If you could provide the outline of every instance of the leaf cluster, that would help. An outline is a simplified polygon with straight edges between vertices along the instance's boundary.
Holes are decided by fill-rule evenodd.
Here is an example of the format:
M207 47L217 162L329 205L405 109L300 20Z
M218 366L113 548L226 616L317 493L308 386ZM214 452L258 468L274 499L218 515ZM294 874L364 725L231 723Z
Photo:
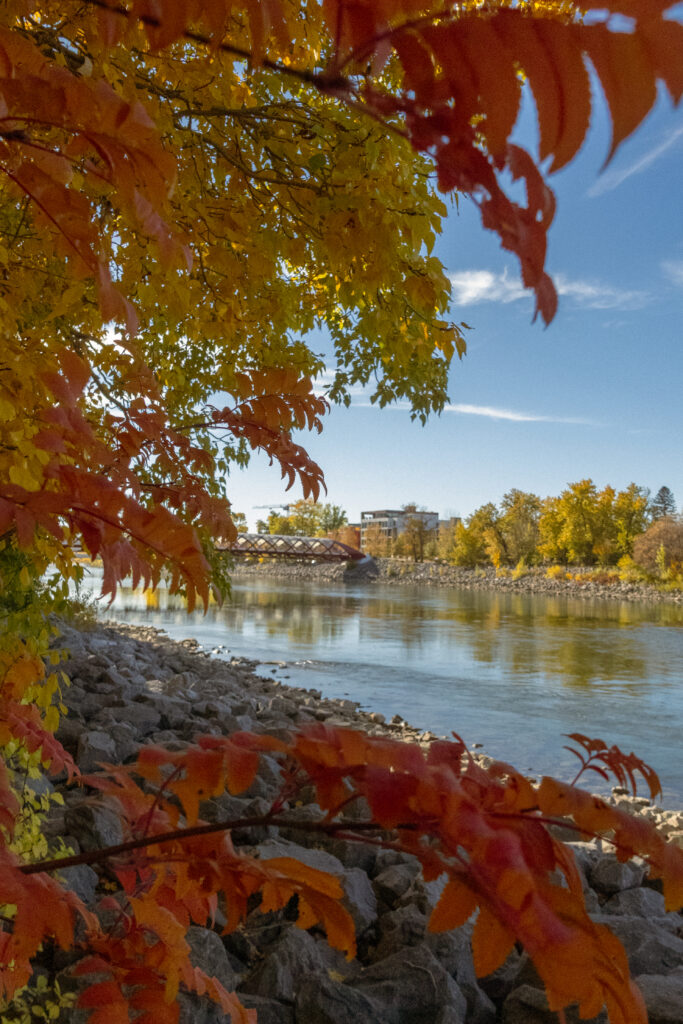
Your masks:
M606 1004L612 1022L646 1021L641 995L629 979L625 952L609 930L588 918L573 853L549 831L554 823L572 824L578 836L608 838L622 861L636 854L647 860L652 878L661 878L667 907L675 910L683 901L683 852L663 839L650 821L634 818L575 786L546 777L535 785L506 763L477 766L461 740L434 742L426 753L416 746L315 723L286 741L247 733L199 737L195 745L175 753L156 746L144 747L130 767L104 766L104 772L81 779L122 818L126 838L117 846L28 865L3 848L0 900L15 907L0 935L0 976L6 997L26 982L40 944L49 940L77 952L76 976L96 976L79 997L79 1006L91 1010L91 1021L174 1019L178 988L207 994L238 1020L252 1020L235 996L190 963L186 932L191 923L211 926L220 900L225 914L224 932L232 932L245 917L252 897L259 893L261 912L282 909L296 896L298 927L324 926L330 944L354 956L354 923L340 902L343 893L339 879L283 856L263 861L233 848L229 829L279 823L282 809L295 806L301 790L312 785L325 817L316 823L286 814L287 827L376 844L417 856L426 880L445 876L446 884L428 923L433 932L460 926L477 912L472 938L475 968L480 976L497 969L516 941L524 944L544 982L551 1008L559 1010L577 1000L582 1016L594 1016ZM282 789L266 815L207 824L201 817L202 803L225 792L240 793L252 784L262 751L282 759ZM106 868L117 883L92 914L50 874L80 862ZM660 791L657 775L634 756L576 734L584 770L594 762L635 786L634 771L642 772L653 797ZM368 817L346 814L351 803L362 799L370 809Z

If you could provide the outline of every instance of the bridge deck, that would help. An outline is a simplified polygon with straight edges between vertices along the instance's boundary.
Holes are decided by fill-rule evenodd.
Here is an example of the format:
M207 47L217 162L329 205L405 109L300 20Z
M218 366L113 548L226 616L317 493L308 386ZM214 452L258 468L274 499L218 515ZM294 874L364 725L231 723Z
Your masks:
M330 538L315 538L279 535L240 533L233 543L217 543L216 547L220 550L228 550L234 555L249 555L263 557L278 557L306 559L313 558L320 561L340 562L345 561L359 561L366 557L362 551Z

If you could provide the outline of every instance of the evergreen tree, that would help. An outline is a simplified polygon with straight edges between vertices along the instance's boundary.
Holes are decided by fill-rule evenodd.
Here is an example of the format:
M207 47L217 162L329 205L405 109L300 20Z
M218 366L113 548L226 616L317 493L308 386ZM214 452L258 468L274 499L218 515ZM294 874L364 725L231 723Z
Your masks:
M661 486L650 505L650 513L653 520L657 520L666 517L673 517L676 513L676 505L673 493L667 486Z

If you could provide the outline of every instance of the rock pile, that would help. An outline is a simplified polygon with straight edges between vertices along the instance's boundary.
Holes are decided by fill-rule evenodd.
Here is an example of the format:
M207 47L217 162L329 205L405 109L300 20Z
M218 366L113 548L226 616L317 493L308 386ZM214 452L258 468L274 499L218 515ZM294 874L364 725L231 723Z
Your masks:
M491 977L476 979L470 947L470 925L445 934L428 934L426 920L441 891L438 882L425 883L414 858L368 845L317 837L311 846L303 833L283 826L233 834L236 845L257 849L260 857L290 856L340 876L357 930L359 956L352 963L328 946L322 933L294 928L288 911L263 916L255 910L239 930L222 938L217 932L193 926L189 938L195 962L239 994L245 1006L257 1008L259 1024L553 1024L557 1017L548 1010L541 983L525 953L515 952ZM192 640L175 643L152 628L114 627L81 632L65 627L61 642L72 651L66 670L73 681L65 696L70 711L57 735L85 771L101 762L130 760L142 742L152 741L177 747L199 734L247 730L281 735L306 721L321 720L424 743L435 737L419 733L400 720L386 723L381 715L361 712L352 701L322 699L320 692L291 688L253 674L253 663L234 657L230 662L205 655ZM584 880L588 912L615 932L626 947L631 970L644 995L651 1024L683 1024L683 914L665 913L662 893L646 879L643 865L619 863L599 842L572 844ZM76 852L122 841L120 825L106 807L84 801L82 792L65 791L65 806L53 812L48 834L63 837ZM277 763L265 756L252 789L238 797L227 795L201 806L207 821L264 814L278 789ZM659 820L673 841L683 845L683 813L665 812L616 791L614 800ZM181 995L181 1024L218 1024L223 1016L211 1003ZM95 901L99 876L83 865L63 872L67 882L89 904ZM312 804L292 810L297 819L321 815L319 806Z

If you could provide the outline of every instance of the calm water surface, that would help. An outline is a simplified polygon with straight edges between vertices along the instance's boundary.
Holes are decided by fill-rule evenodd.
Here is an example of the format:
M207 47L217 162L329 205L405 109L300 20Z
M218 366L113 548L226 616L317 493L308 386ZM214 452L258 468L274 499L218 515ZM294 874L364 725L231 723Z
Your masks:
M128 622L155 625L177 639L194 636L207 650L224 644L223 656L240 655L266 662L287 662L285 667L263 664L259 671L291 684L319 689L327 696L346 696L389 717L397 713L414 725L444 735L455 729L468 743L481 742L487 752L532 772L550 772L571 779L578 762L562 748L564 733L576 731L614 743L651 763L662 777L666 803L680 805L683 800L683 611L681 607L412 587L290 584L279 580L235 580L231 602L221 609L189 614L162 591L157 608L148 607L146 596L123 590L106 615Z

